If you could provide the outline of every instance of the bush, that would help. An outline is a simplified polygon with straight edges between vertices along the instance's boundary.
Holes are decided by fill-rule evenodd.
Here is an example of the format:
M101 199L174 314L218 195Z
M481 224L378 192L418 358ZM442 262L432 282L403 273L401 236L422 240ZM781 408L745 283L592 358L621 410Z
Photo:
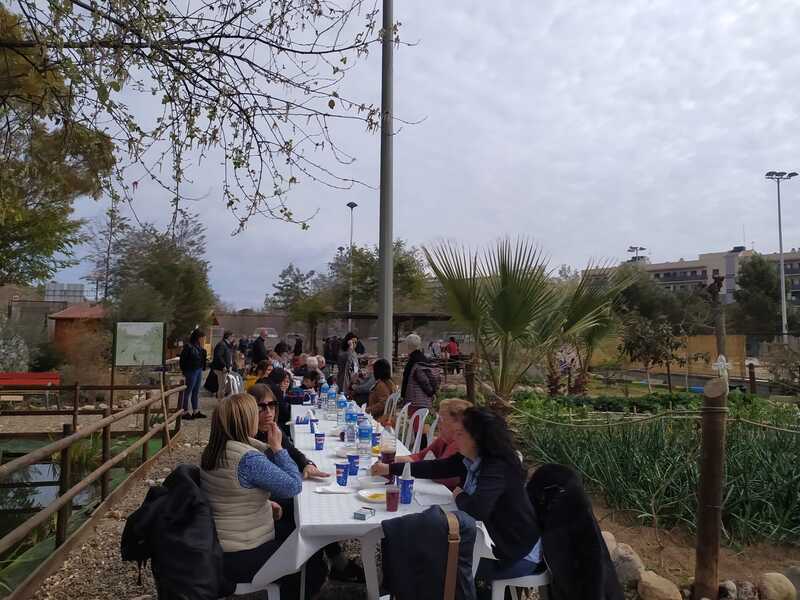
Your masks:
M51 342L43 342L37 347L30 367L33 372L44 372L57 370L64 364L65 358L63 353Z

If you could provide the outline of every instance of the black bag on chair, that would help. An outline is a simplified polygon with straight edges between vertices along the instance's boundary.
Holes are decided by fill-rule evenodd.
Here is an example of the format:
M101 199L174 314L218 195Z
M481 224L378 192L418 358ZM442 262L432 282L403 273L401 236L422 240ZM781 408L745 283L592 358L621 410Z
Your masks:
M223 551L218 541L210 505L199 484L199 467L192 465L179 465L165 480L163 486L157 486L150 489L141 507L128 517L121 539L122 560L139 562L141 582L141 566L150 560L159 600L215 600L233 594L235 586L225 580L223 573Z
M208 392L212 394L216 394L219 388L219 384L217 376L215 370L210 370L205 382L204 387Z

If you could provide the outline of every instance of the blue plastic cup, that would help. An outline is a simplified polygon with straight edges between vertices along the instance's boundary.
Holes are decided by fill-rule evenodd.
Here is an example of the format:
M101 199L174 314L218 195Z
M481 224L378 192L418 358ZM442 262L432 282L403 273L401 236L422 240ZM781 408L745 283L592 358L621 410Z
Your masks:
M319 419L317 418L313 418L311 419L310 420L310 432L313 433L317 433L317 432L319 425Z
M321 451L324 449L325 435L323 432L315 432L315 451Z
M401 478L399 479L400 487L400 504L411 504L413 497L413 485L414 481L413 478L405 479Z
M372 435L372 447L380 446L381 434L382 433L377 432L373 432Z
M347 458L349 466L349 475L354 476L358 476L359 464L359 454L348 454Z
M347 487L348 476L350 468L350 462L346 462L344 463L338 463L335 465L336 471L336 480L338 485L343 487Z

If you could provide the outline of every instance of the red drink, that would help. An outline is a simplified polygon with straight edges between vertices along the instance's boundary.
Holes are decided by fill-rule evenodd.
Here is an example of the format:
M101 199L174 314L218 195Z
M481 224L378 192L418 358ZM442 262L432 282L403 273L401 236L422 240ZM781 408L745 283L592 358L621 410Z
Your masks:
M392 451L387 450L383 450L380 455L380 461L384 464L394 464L396 457L396 449L390 450Z
M394 485L389 485L385 487L386 497L386 510L389 512L397 512L398 510L400 498L400 490L398 486Z

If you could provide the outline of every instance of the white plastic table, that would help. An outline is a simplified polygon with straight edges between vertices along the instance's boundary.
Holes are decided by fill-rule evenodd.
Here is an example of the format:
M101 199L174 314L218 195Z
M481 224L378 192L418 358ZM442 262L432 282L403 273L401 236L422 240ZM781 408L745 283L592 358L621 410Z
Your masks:
M397 512L391 513L385 510L385 505L367 504L357 496L355 487L350 494L319 494L314 491L317 487L336 484L334 475L327 481L304 480L302 492L295 499L295 513L296 529L259 571L251 584L238 584L236 594L242 594L257 591L281 577L301 570L310 557L330 543L350 539L359 539L361 543L361 553L365 571L368 600L379 600L379 591L376 560L376 548L382 537L382 524L384 520L424 511L428 506L421 505L415 498L410 505L401 505ZM324 451L314 451L314 436L310 434L310 425L292 425L295 446L300 450L322 470L335 474L335 462L343 460L335 455L335 450L344 444L336 438L326 435ZM415 488L446 497L451 495L446 487L431 481L415 480ZM376 515L365 521L357 521L352 514L362 506L370 506L376 510ZM335 422L326 421L323 414L318 414L320 430L327 434L336 426ZM292 409L292 423L299 414L304 416L309 407L296 405ZM408 450L398 440L397 455L408 455ZM441 505L444 510L455 509L455 503Z

